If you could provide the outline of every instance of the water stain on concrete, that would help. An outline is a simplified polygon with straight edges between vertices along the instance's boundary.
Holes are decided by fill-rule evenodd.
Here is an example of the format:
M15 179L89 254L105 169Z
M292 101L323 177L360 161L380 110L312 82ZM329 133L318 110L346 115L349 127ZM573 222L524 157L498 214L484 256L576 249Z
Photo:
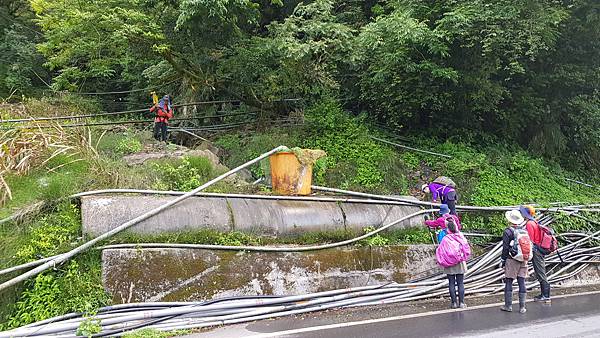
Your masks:
M402 282L431 273L438 269L435 259L435 248L429 244L407 246L335 248L321 251L298 253L271 253L216 251L185 249L112 249L103 251L103 283L115 303L146 301L195 301L212 299L216 297L240 295L282 295L299 294L367 285L387 283L393 281Z

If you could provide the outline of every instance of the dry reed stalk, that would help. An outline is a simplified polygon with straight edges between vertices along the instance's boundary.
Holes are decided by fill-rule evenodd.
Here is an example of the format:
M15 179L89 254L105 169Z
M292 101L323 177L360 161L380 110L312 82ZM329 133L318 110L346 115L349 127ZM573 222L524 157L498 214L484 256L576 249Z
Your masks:
M12 198L11 190L6 181L5 177L10 174L23 175L27 173L32 169L46 164L55 157L63 154L70 158L81 154L81 150L84 149L86 153L98 153L94 150L90 150L87 139L91 139L91 136L87 136L83 146L81 136L76 133L68 133L61 127L57 124L53 122L53 128L46 129L40 128L40 124L36 122L29 123L32 128L8 130L0 135L0 206ZM63 166L82 160L82 158L76 158L67 163L61 164L54 168L48 169L53 171Z

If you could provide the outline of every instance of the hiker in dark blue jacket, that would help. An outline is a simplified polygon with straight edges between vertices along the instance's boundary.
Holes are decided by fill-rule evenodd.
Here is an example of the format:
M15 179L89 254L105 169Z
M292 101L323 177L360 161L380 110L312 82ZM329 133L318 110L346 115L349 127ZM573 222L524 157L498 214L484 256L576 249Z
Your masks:
M526 313L525 302L526 304L526 289L525 280L528 276L527 260L520 261L512 257L510 253L513 241L516 241L515 234L516 229L523 229L526 234L525 221L518 209L505 212L505 218L509 221L509 225L505 230L503 234L501 261L500 266L504 269L505 275L504 304L500 309L507 312L512 312L512 285L515 278L517 279L519 290L519 313Z

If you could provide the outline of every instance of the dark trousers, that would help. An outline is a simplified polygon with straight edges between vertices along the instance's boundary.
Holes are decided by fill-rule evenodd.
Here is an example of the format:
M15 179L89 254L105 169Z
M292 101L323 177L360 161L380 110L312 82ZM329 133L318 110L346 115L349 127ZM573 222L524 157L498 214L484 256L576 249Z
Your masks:
M550 287L546 274L545 258L543 254L542 254L537 247L534 247L533 252L533 266L536 278L540 284L541 292L543 296L549 297Z
M155 122L154 127L154 138L159 141L167 141L167 123L165 122Z
M517 280L519 288L519 293L526 293L526 291L525 278L521 277L517 277ZM512 286L513 282L513 278L505 278L505 292L512 293L513 288Z
M456 202L458 198L457 192L453 191L449 191L444 197L443 195L441 200L442 204L447 204L450 210L450 214L457 215L456 210Z
M449 292L451 299L452 303L458 304L457 301L457 295L459 303L464 303L464 297L465 293L464 288L464 274L446 274L449 282ZM458 288L458 296L457 294L457 290Z

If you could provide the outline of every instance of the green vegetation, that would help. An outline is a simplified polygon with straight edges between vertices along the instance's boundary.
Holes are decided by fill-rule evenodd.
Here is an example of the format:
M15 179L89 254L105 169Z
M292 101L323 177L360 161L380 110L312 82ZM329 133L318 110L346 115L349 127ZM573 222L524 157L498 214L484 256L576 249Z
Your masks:
M182 335L188 334L192 331L188 330L179 330L168 332L159 331L154 329L150 329L146 328L146 329L137 330L127 333L126 333L121 337L126 338L167 338Z
M81 323L76 332L77 335L81 336L85 336L90 338L95 334L100 333L102 330L99 319L98 321L92 318L88 318L82 322Z
M599 2L595 0L514 2L506 0L442 1L358 1L318 0L309 2L272 0L152 1L102 0L83 5L77 0L17 0L0 3L5 20L0 23L0 51L5 61L0 68L0 95L13 99L37 93L48 86L55 90L96 92L145 88L149 85L168 84L160 89L185 101L201 98L237 98L248 106L260 109L259 120L275 116L281 112L276 100L287 97L300 97L311 105L331 96L342 99L344 109L403 134L425 133L445 139L460 135L479 145L489 144L490 136L504 139L571 169L596 171L600 162L600 84L598 79L600 30ZM376 184L385 178L363 168L353 179L364 184ZM130 106L146 105L149 99L145 91L135 91L126 96Z
M97 308L108 304L109 299L101 285L100 252L92 251L81 255L64 266L39 275L35 279L27 281L18 301L0 310L0 317L4 329L23 325L40 320L70 312L79 312L92 313ZM2 225L0 240L1 247L0 258L3 266L11 266L54 255L67 251L82 243L81 230L81 220L78 208L67 201L59 204L55 211L37 220L18 226L15 230L15 225L11 224Z
M229 166L236 166L261 154L266 149L270 149L282 144L292 147L319 149L326 150L327 156L317 161L313 170L316 184L321 184L338 187L381 192L392 192L384 189L390 182L396 182L395 188L401 187L401 191L407 193L406 181L397 173L399 169L396 165L403 165L393 158L395 154L393 150L376 143L368 137L370 132L360 119L351 118L334 100L329 99L312 107L306 111L307 124L303 128L289 129L274 128L259 134L230 134L216 140L216 144L224 148L226 152L225 163ZM256 167L252 173L257 176L263 176L262 168Z
M14 255L19 263L35 260L38 256L47 257L70 250L79 237L80 229L80 218L79 209L67 202L63 202L58 208L56 212L43 217L29 225L27 230L29 241L26 245L21 246Z
M370 139L369 135L377 134L379 130L366 128L361 117L354 118L343 112L340 106L329 101L317 105L306 111L307 124L300 128L271 128L259 134L236 133L217 139L216 143L226 150L225 163L229 166L236 166L279 144L322 149L329 155L325 158L318 160L313 171L316 184L355 190L391 194L419 194L420 185L440 175L451 176L460 187L461 203L485 206L498 205L513 205L526 202L542 204L556 201L583 203L597 200L597 191L588 187L571 183L564 179L574 174L562 170L551 161L533 157L519 148L499 145L475 146L451 140L441 143L434 139L412 138L411 146L451 155L451 160L432 155L395 149ZM256 171L254 175L263 176L262 172ZM596 182L590 177L590 183Z
M187 157L176 163L152 163L151 166L160 176L153 187L160 190L168 190L189 191L194 189L212 178L213 170L212 166L208 159L200 157L193 158Z
M119 141L115 148L117 153L124 155L125 155L142 151L142 143L137 139L133 137L129 136L127 136Z
M87 257L88 262L80 264L81 258L70 262L63 271L40 274L32 281L28 283L27 287L14 306L14 311L6 323L6 328L18 327L29 323L72 312L92 313L98 308L109 304L109 299L100 282L100 270L99 257Z
M70 163L72 160L63 155L59 155L46 163L43 167L32 170L26 175L19 175L13 174L6 177L6 181L12 191L13 200L9 200L0 211L0 218L6 217L16 210L20 207L26 206L38 201L52 202L81 190L88 181L85 176L89 169L89 163L84 160Z
M363 240L364 243L369 246L384 246L389 244L389 240L381 235L380 233L379 233L375 235L367 238ZM376 230L374 227L368 227L363 229L363 230L365 234L373 231Z
M11 328L71 312L93 313L98 308L109 304L109 297L105 292L100 280L100 258L98 252L96 258L88 254L70 262L63 269L38 275L33 281L27 282L25 289L14 306L13 312L8 319L4 328Z
M385 194L408 194L422 198L419 186L439 175L451 176L460 186L461 203L485 206L556 202L585 203L598 200L598 190L564 180L574 177L600 186L600 3L596 0L563 1L453 0L344 1L218 0L135 1L123 0L15 0L0 2L0 118L4 119L108 111L115 99L134 110L149 104L148 87L154 86L183 102L234 98L256 114L257 129L242 129L213 137L227 166L234 167L276 146L323 149L329 155L314 164L314 182L319 185ZM105 188L144 188L190 190L223 172L204 158L150 161L140 166L128 166L121 158L149 147L150 133L116 128L106 132L84 128L61 128L57 121L30 122L27 129L0 132L0 219L35 203L43 212L19 223L0 225L0 266L9 266L65 251L82 242L78 209L63 198L78 191ZM99 254L90 252L13 290L20 296L0 308L2 328L11 327L70 311L85 311L91 318L80 327L80 335L91 335L98 330L92 311L109 300L99 286ZM314 244L348 239L356 234L344 231L303 234L297 237L274 239L233 232L227 234L205 231L149 237L124 234L110 241L155 241L241 245L288 243ZM362 241L360 245L386 245L430 242L430 233L424 228L384 233ZM500 234L505 223L501 215L464 214L464 228ZM375 140L369 136L378 136L453 156L449 159L398 149ZM557 230L588 229L589 224L574 218L559 218ZM292 127L269 127L269 119L293 116L306 123ZM214 192L241 191L233 182L223 182L209 189ZM106 91L126 93L91 98L77 93ZM194 118L207 112L196 107L176 113ZM265 164L249 169L256 178L267 175ZM164 333L140 330L130 335L164 337ZM280 103L281 98L303 99L294 108ZM267 193L269 188L243 188ZM214 106L210 112L228 109Z

